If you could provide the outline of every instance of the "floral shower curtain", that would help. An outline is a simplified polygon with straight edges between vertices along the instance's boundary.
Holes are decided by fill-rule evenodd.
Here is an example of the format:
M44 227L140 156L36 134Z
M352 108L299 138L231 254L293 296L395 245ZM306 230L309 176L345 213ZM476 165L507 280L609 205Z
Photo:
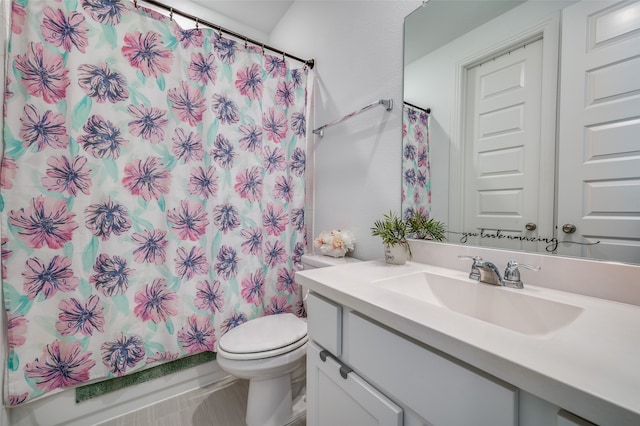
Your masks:
M431 210L431 183L430 170L428 113L404 104L403 109L403 134L402 195L403 217L408 220L416 212L428 218Z
M293 275L305 247L304 207L306 130L306 69L291 69L280 56L271 56L254 47L227 39L213 30L184 30L166 17L123 0L13 0L5 93L5 120L1 183L3 296L9 337L4 394L5 405L16 405L60 389L103 378L123 375L154 363L213 349L216 341L224 332L254 317L282 312L299 312L302 306Z

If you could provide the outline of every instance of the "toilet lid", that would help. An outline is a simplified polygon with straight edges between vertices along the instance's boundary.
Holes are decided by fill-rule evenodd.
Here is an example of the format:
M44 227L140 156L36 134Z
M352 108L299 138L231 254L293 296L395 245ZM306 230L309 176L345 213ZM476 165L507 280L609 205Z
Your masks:
M256 359L261 354L265 356L273 356L290 351L304 344L307 340L307 326L306 322L290 313L284 313L260 317L246 322L232 329L222 336L218 342L218 350L228 354L245 355Z

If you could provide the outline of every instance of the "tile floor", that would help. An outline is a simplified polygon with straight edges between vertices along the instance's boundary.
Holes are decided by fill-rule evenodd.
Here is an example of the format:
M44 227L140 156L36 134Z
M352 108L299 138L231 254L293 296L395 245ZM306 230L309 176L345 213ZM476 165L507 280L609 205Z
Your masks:
M245 426L244 421L249 381L231 378L177 396L112 420L100 423L99 426L235 426ZM306 426L306 419L302 417L287 426Z

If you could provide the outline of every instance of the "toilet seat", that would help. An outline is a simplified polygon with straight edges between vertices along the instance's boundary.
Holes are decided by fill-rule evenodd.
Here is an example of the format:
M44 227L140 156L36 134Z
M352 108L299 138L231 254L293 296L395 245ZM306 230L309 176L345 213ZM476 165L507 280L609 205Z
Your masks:
M229 331L221 337L217 344L218 354L228 359L241 360L253 360L277 356L293 351L302 346L308 341L307 328L306 322L290 313L284 313L260 317L246 322Z

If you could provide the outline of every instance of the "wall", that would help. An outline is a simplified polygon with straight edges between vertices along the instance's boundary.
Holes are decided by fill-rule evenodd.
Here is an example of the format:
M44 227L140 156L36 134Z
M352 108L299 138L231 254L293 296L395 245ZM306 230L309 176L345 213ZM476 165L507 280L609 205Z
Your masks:
M313 226L312 238L322 230L349 229L355 233L357 240L354 256L361 259L375 259L384 257L380 239L371 235L370 229L374 222L390 210L400 211L401 183L402 80L403 18L420 5L421 1L295 1L271 35L269 43L298 56L313 57L316 61L316 68L314 129L382 98L392 98L395 104L392 112L387 112L381 105L326 130L323 138L316 137L312 140L315 156Z

